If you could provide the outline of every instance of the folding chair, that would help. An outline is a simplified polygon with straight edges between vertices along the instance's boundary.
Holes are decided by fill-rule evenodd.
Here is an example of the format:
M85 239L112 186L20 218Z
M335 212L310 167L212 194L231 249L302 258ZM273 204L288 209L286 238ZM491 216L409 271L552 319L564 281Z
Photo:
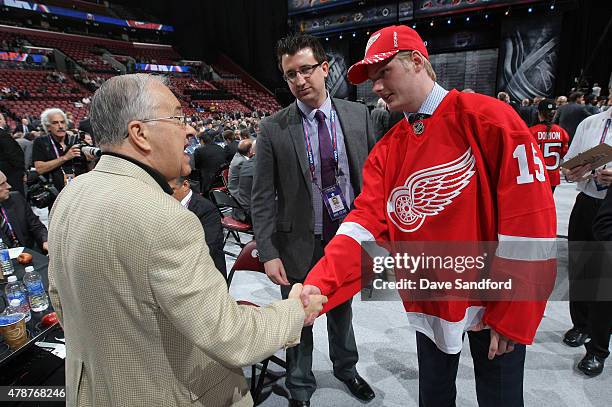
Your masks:
M273 355L261 362L260 374L257 378L257 364L251 366L252 371L251 376L251 393L255 405L259 405L259 399L264 387L273 383L287 374L275 375L270 374L267 369L270 361L286 370L286 362L274 355ZM261 273L265 273L264 265L259 259L259 253L258 253L255 240L251 240L250 242L246 243L237 257L235 262L230 271L227 278L228 290L236 271L249 271ZM259 305L243 300L238 300L237 304L259 307ZM265 382L266 376L270 379L267 383Z
M229 167L227 166L223 166L215 177L215 180L221 179L223 185L221 186L212 187L210 190L213 191L217 191L228 192L229 172Z
M244 210L234 197L233 197L227 192L213 189L210 192L211 199L217 206L220 209L222 216L221 222L223 227L227 232L224 239L224 247L231 234L242 249L245 245L241 241L239 234L240 232L252 234L252 225L241 221L233 217L230 210L236 209L244 211ZM225 253L231 256L235 257L235 254L224 250Z

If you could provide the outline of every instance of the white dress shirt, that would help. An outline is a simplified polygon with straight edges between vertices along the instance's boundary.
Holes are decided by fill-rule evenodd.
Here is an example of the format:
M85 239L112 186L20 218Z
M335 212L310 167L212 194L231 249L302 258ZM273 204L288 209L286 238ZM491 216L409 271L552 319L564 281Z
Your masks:
M612 120L612 109L595 115L590 116L583 120L578 126L575 134L568 151L563 160L566 161L576 156L580 153L597 146L600 142L607 120ZM604 199L606 194L607 190L598 191L593 179L577 182L577 190L597 199ZM612 145L612 121L604 141L607 144Z

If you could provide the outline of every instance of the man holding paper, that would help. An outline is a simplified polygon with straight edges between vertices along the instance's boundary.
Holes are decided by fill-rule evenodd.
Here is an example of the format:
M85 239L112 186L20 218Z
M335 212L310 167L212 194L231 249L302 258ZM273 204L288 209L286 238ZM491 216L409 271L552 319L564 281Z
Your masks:
M570 313L573 326L564 336L563 342L570 346L575 347L582 346L591 335L591 328L599 324L598 317L601 313L599 309L602 303L595 301L578 301L571 284L578 278L584 278L585 273L591 273L597 265L595 256L585 259L582 255L585 242L593 242L597 240L593 234L593 223L608 188L612 183L612 169L605 166L593 169L591 164L577 166L570 169L563 168L563 172L568 180L577 182L577 188L580 192L577 197L570 216L568 232L569 250L569 264L570 282ZM586 151L604 143L612 145L612 111L607 111L588 117L579 124L569 150L563 161L567 161ZM578 369L584 373L591 376L600 374L603 368L605 358L609 355L608 344L599 344L592 340L586 344L587 354L578 365ZM585 295L580 295L583 300Z

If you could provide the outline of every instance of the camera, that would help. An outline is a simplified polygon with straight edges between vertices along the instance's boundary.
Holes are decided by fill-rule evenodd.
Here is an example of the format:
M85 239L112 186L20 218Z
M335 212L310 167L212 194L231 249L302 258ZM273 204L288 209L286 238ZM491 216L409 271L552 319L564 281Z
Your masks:
M39 175L38 177L32 179L28 178L28 184L29 188L28 195L28 200L31 205L41 209L49 206L55 199L58 196L59 192L51 182L44 177Z
M80 130L74 130L75 142L73 145L78 147L83 157L84 152L96 158L100 157L102 153L99 148L94 146L86 141L86 136L89 136L91 138L90 134L84 131ZM92 141L93 144L93 138Z
M79 148L82 155L85 153L92 155L94 157L98 158L102 155L102 151L97 147L92 146L88 144L85 142L81 142L75 145L79 147Z

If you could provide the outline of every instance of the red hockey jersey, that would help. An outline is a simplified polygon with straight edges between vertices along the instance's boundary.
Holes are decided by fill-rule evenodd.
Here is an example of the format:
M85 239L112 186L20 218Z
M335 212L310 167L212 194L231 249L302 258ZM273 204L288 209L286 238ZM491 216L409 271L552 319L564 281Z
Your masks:
M361 290L361 241L497 241L554 242L556 235L556 213L551 191L546 180L541 154L526 126L510 106L487 96L457 92L453 89L444 99L430 118L423 120L425 130L419 136L406 120L402 120L385 135L372 151L364 167L362 191L336 235L326 247L325 255L310 272L304 284L316 285L329 299L326 309L339 305ZM546 301L404 301L410 324L429 337L446 353L457 353L462 349L462 333L482 321L516 342L530 345L543 315ZM554 276L555 255L539 259L538 269ZM525 252L525 259L538 258ZM534 278L532 273L526 273L526 279ZM536 280L526 284L537 284Z
M548 125L542 123L533 126L529 129L532 135L535 139L541 151L544 158L546 168L551 185L555 186L560 184L560 178L559 167L562 159L568 151L570 138L568 134L564 129L554 123L547 132Z

